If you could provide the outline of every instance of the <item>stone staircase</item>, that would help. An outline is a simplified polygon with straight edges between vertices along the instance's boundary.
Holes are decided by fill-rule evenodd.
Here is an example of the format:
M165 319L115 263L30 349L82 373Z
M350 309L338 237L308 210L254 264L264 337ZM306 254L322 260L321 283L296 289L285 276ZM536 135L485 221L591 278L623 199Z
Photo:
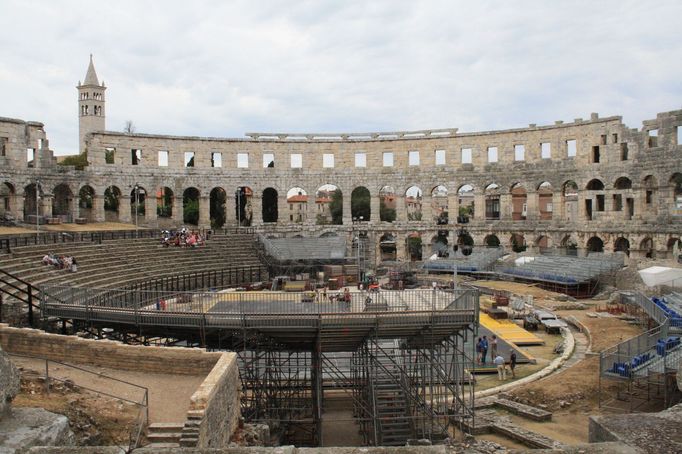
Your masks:
M378 446L404 446L410 438L414 438L408 398L400 382L401 371L389 356L397 354L393 349L393 343L386 343L381 345L383 350L375 357L376 365L376 375L373 382L373 393L378 423Z
M149 444L144 447L153 448L167 448L180 447L180 441L184 424L180 423L151 423L147 429L147 439Z

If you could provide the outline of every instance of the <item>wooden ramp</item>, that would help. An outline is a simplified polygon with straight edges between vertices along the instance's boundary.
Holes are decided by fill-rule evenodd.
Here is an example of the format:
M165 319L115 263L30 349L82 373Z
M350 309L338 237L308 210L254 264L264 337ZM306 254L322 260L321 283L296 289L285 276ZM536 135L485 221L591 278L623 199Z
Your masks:
M524 329L513 322L505 319L501 320L497 320L484 313L480 313L479 316L480 324L496 335L497 337L513 343L517 345L544 345L544 340L532 333Z

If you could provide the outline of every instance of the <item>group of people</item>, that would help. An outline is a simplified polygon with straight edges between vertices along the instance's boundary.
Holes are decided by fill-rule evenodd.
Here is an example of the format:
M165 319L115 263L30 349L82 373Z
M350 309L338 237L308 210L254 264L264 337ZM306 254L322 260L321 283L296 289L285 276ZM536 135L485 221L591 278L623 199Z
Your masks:
M498 353L498 340L496 335L493 334L489 342L487 336L479 337L476 344L477 362L480 365L485 365L489 348L490 350L493 363L496 367L498 372L498 381L506 380L506 366L507 362L502 355ZM515 369L517 361L517 357L515 351L511 349L509 360L508 362L512 376L512 378L516 378L515 373Z
M181 230L175 232L171 232L167 230L163 231L161 237L161 245L165 247L175 246L178 247L192 247L192 248L205 245L205 238L198 232L193 230L191 231L183 227Z
M42 259L42 264L47 265L53 266L58 269L66 269L72 272L76 272L78 267L77 261L75 257L71 256L64 256L62 255L58 256L52 253L45 255Z

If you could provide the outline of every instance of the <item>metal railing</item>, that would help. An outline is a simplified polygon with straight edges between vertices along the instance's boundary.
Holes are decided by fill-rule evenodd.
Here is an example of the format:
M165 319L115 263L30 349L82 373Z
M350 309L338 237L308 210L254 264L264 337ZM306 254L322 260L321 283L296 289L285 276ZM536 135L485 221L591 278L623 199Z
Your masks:
M142 396L140 401L133 400L113 394L107 391L96 389L78 383L74 383L77 387L139 406L139 410L134 429L130 434L129 450L139 447L143 431L149 420L149 393L148 388L123 380L108 376L99 372L95 372L75 365L37 356L6 352L10 356L35 360L44 361L44 384L46 394L50 394L50 381L65 383L71 379L63 379L54 375L50 375L50 363L79 371L83 373L92 375L98 378L108 380L126 385L142 391Z
M101 231L79 232L47 232L5 235L0 236L0 250L4 250L8 253L11 253L11 248L35 245L47 245L63 243L90 242L96 242L100 243L105 240L122 240L140 238L158 238L160 229L139 229L137 230Z
M28 318L29 326L34 326L34 309L38 309L38 303L40 296L40 290L30 283L19 278L5 271L0 269L0 292L10 296L26 304L28 309ZM0 322L2 322L2 312L0 309ZM2 301L0 294L0 305Z
M664 311L645 296L639 292L623 293L624 302L638 306L658 325L647 331L604 350L600 354L600 375L611 373L626 378L632 378L635 367L632 367L632 361L635 357L650 353L653 360L658 340L668 336L670 321ZM620 374L614 368L619 364L627 364L627 370L623 370Z

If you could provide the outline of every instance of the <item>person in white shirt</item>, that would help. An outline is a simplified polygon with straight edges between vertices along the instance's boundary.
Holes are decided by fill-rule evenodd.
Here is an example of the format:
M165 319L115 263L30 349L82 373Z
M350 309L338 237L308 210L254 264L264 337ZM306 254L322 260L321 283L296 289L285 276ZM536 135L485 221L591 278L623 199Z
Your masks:
M500 355L499 355L494 358L494 363L497 367L498 375L498 380L501 381L506 380L506 371L505 362L504 358Z

